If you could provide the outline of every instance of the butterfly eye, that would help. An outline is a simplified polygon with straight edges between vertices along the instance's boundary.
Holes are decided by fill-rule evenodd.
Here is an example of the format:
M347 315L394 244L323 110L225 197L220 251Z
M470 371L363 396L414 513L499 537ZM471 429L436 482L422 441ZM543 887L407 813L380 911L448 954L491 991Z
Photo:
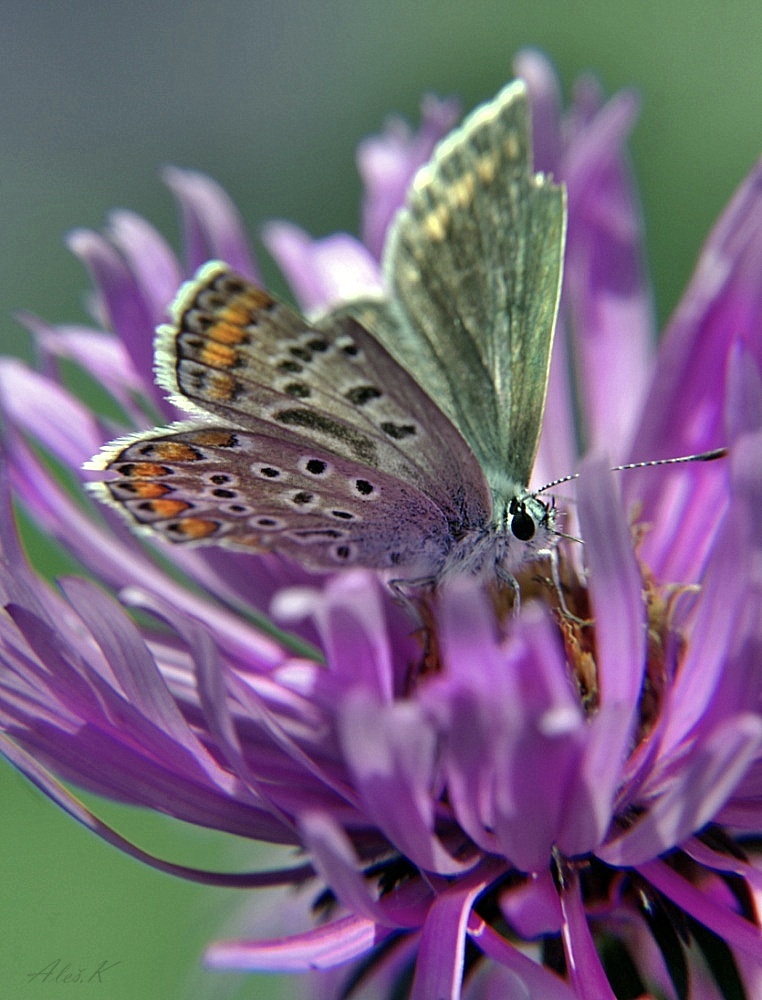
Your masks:
M511 521L511 532L519 541L528 541L532 539L536 531L536 524L534 519L527 511L525 502L513 498L509 506L509 512L513 515Z

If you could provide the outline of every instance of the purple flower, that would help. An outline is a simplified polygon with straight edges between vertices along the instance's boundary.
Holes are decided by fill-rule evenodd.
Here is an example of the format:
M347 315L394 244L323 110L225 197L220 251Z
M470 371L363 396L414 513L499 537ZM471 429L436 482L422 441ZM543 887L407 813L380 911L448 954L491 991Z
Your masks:
M579 82L571 110L562 114L553 70L530 51L516 61L532 97L537 168L551 171L568 185L569 233L562 306L535 482L571 471L576 461L574 406L579 405L586 448L575 513L584 548L571 540L559 549L559 572L570 614L564 614L540 564L522 577L522 614L507 616L499 596L466 579L438 594L423 638L370 573L317 579L275 558L137 542L110 510L95 510L52 469L76 471L113 434L177 416L153 385L151 339L180 281L208 258L222 258L254 280L258 273L236 211L212 180L178 169L164 175L182 207L186 261L181 266L158 232L130 213L116 213L104 234L76 232L69 242L94 275L96 328L57 326L26 316L39 350L38 369L7 358L0 365L5 448L0 519L0 737L4 753L57 803L104 838L150 864L188 878L227 885L301 887L277 936L213 944L206 959L213 967L319 972L318 990L327 996L613 998L620 991L714 998L740 982L751 997L762 989L761 870L756 851L762 826L762 527L762 164L743 183L713 231L657 354L643 257L641 221L623 146L637 110L631 94L604 102L591 80ZM417 135L396 124L362 146L363 241L343 233L318 241L286 223L270 223L264 238L309 312L383 286L379 258L386 228L413 174L454 120L453 104L429 100ZM301 848L305 857L286 870L223 875L183 868L149 857L99 821L53 775L107 796L238 835ZM11 521L9 486L43 531L66 548L102 585L67 576L55 590L26 564ZM122 425L92 412L67 390L58 363L70 359L112 393ZM609 474L608 463L674 456L728 446L725 460ZM125 609L141 608L140 625Z

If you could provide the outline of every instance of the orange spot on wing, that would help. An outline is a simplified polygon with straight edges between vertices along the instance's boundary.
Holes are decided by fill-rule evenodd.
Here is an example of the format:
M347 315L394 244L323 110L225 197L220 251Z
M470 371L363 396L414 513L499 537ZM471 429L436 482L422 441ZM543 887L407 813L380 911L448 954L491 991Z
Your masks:
M211 536L217 532L219 528L219 522L215 520L211 520L199 518L189 517L175 523L171 526L171 531L173 535L182 537L185 540L201 540Z
M240 546L248 548L254 551L263 552L267 551L267 547L262 544L262 539L260 535L252 534L247 534L245 535L240 535L235 537L234 541L236 546Z
M246 291L241 296L241 301L250 312L262 309L272 305L274 301L272 297L266 292L253 286L249 286Z
M116 488L120 492L126 492L137 498L144 499L152 499L159 498L170 492L170 487L164 484L147 480L140 480L136 482L129 481L123 482L118 481L109 485ZM112 495L114 491L112 488Z
M177 462L190 462L200 460L203 456L195 449L183 442L175 441L162 441L154 443L153 451L157 458L162 461Z
M192 506L187 502L177 499L154 499L147 505L151 512L162 518L167 518L174 517L186 510Z
M235 394L237 386L236 380L230 376L217 372L209 382L208 387L208 394L211 399L219 401L228 401L232 400Z
M239 345L246 341L248 335L244 328L249 319L248 313L243 310L239 310L243 318L230 318L227 314L230 310L224 310L222 319L208 329L207 336L217 344L233 346Z
M212 340L206 343L201 353L200 359L202 363L210 367L220 369L232 368L237 364L238 358L237 352L231 347L225 344L216 342Z
M160 478L171 474L172 470L158 463L152 462L132 462L120 466L117 470L121 475L130 478L147 479Z
M203 446L227 448L234 447L236 443L236 437L234 433L227 430L211 428L194 432L193 439L198 445Z

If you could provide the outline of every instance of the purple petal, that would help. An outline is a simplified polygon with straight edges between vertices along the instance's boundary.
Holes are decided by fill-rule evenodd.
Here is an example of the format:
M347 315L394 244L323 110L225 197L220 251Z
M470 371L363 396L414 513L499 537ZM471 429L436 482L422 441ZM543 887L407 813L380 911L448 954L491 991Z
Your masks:
M564 675L557 639L544 616L537 615L534 621L527 613L524 633L527 654L517 666L516 717L513 723L505 721L504 744L493 739L490 755L495 757L495 830L502 852L520 870L529 872L545 870L555 844L569 838L568 831L575 811L584 809L582 795L577 800L570 790L578 773L587 734L583 716L562 679Z
M530 486L537 489L552 481L562 473L574 469L577 459L576 421L574 395L570 374L568 326L562 313L557 320L551 359L547 398L537 455L532 474Z
M162 173L163 179L178 200L181 209L184 232L184 245L188 272L192 274L203 264L212 259L219 259L248 279L256 283L261 283L261 276L252 255L245 229L237 209L228 195L217 183L201 173L167 166Z
M691 454L724 445L727 440L724 425L724 384L727 362L737 338L742 336L759 369L762 358L762 286L760 264L762 257L762 164L761 160L733 197L705 244L691 282L666 331L631 457L636 460ZM673 525L693 524L710 538L722 512L723 488L721 470L709 467L701 470L702 488L696 499L696 470L685 466L660 475L633 475L624 488L642 506L642 519L658 529L645 538L643 553L650 565L666 579L690 581L701 569L694 560L692 577L686 576L684 568L673 561L659 529L667 522L669 535ZM663 496L667 484L670 496Z
M286 222L271 222L263 228L262 239L287 279L303 312L308 315L319 314L340 303L368 296L378 296L383 288L380 268L363 244L350 235L341 233L315 241L298 227Z
M163 237L146 221L134 213L123 210L111 213L107 234L125 259L141 290L151 312L152 324L156 326L167 319L169 306L178 291L182 277L176 257Z
M614 97L575 138L567 152L563 174L569 196L569 224L564 283L564 305L570 315L576 350L576 364L588 443L594 449L605 447L612 458L623 458L640 412L650 374L655 335L650 290L645 276L642 220L623 146L637 114L637 99L628 92Z
M21 606L8 605L8 612L28 645L24 660L14 664L13 646L6 645L5 666L33 684L33 697L22 698L22 685L16 684L14 698L6 675L3 679L3 720L6 733L44 765L66 779L95 792L121 801L146 806L194 823L246 836L289 842L294 837L266 811L234 797L235 786L229 773L218 767L181 720L173 726L179 742L128 701L110 678L110 663L101 663L99 647L83 638L82 625L68 644L60 624L55 628ZM105 644L104 657L119 657L112 644Z
M460 1000L468 918L475 900L484 887L484 883L466 888L451 889L442 894L431 906L422 932L415 974L409 1000Z
M387 923L391 926L399 926L398 921L385 921L383 908L372 897L361 869L360 862L348 836L329 814L312 812L301 816L299 823L300 839L309 853L317 873L331 888L342 906L350 912L367 918L379 924ZM421 916L419 911L410 926L418 926Z
M553 973L533 961L484 922L473 910L469 916L468 929L469 936L474 943L485 955L512 972L514 976L510 981L514 993L506 995L505 1000L524 1000L538 998L545 1000L579 1000L581 995Z
M308 616L314 618L329 667L339 690L348 691L353 687L361 688L385 704L391 704L394 691L394 679L389 644L388 631L380 596L378 581L372 574L361 571L347 573L330 580L323 591L312 588L293 588L282 591L277 595L272 607L275 617L285 623Z
M730 443L738 440L743 434L756 432L762 429L762 376L758 365L745 343L739 340L732 347L728 363L726 406L726 423Z
M212 968L262 971L303 972L334 967L361 957L382 942L390 932L361 917L351 916L336 920L310 931L289 937L255 942L239 941L217 942L208 949L205 956L205 963Z
M728 353L737 335L743 335L758 365L762 359L762 283L760 279L760 260L762 256L762 164L761 160L736 193L707 240L688 288L667 329L659 355L659 361L638 435L634 457L648 459L709 449L725 443L722 421L723 380Z
M728 656L735 636L739 639L745 599L751 581L750 552L747 532L743 523L745 505L728 512L726 524L721 533L722 542L716 546L706 572L692 618L688 647L678 674L670 688L664 711L665 723L660 742L660 755L664 756L677 751L681 742L706 714L712 704L718 685L732 684L735 678L723 678L729 667ZM756 636L758 630L758 619L751 628L747 625L742 631ZM762 457L762 438L754 452L756 458Z
M715 818L740 781L762 745L762 719L749 714L729 718L690 752L679 772L670 774L668 782L657 798L644 786L643 795L650 798L648 808L640 820L624 834L598 851L597 855L610 864L629 867L638 866L672 849Z
M77 230L69 234L68 245L89 269L107 315L110 327L122 340L135 368L145 385L153 385L153 346L155 327L152 304L147 301L135 277L117 251L102 237L96 233L85 230ZM162 403L162 397L158 390L154 390L155 402Z
M441 100L429 95L424 100L422 106L422 121L417 133L412 133L407 123L399 118L391 118L381 134L369 137L360 144L357 154L358 167L364 186L361 229L362 241L376 260L380 262L389 224L404 201L407 190L417 170L429 160L437 143L453 128L460 114L459 101L452 99Z
M567 866L564 871L560 894L561 906L564 918L562 929L562 935L568 973L579 997L595 997L595 1000L616 1000L607 977L603 969L588 923L577 873Z
M690 703L695 719L703 706L703 718L719 721L727 716L762 702L762 675L758 667L762 659L762 637L759 626L762 615L762 585L756 568L762 556L762 525L758 514L762 503L762 386L754 364L740 367L749 357L739 353L737 370L738 386L728 392L744 406L745 417L738 411L737 425L730 453L730 506L717 531L714 549L707 569L700 599L701 604L694 612L696 638L690 636L691 665L697 677L691 677L693 698ZM699 656L703 644L706 655Z
M578 771L575 785L568 794L575 807L569 811L565 829L558 842L562 850L569 855L593 848L602 839L611 821L614 799L622 778L622 770L630 744L646 662L645 610L641 593L642 584L622 509L614 491L612 476L601 462L591 462L583 470L578 484L579 514L589 572L589 586L596 627L596 657L600 706L597 715L590 725L583 765Z
M414 702L399 702L386 707L364 692L355 691L347 697L340 711L340 734L343 752L368 816L401 853L421 868L441 874L461 873L466 866L450 856L434 833L434 809L431 792L437 745L436 732Z
M559 898L550 870L547 869L529 877L525 882L510 888L501 894L499 902L501 911L512 928L525 940L531 940L546 935L559 933L562 923L562 915Z
M63 463L78 471L98 448L103 438L103 431L91 412L65 389L26 366L23 362L10 358L0 359L0 400L5 417L23 433L32 435Z
M702 866L715 871L736 875L745 880L756 893L762 892L762 871L752 863L731 855L713 850L696 837L682 845L682 850Z
M115 602L88 581L76 578L61 580L62 589L104 654L120 688L135 709L151 719L158 728L179 747L185 748L210 776L219 776L219 768L189 728L167 686L138 629Z
M762 954L762 931L760 927L727 908L713 901L712 896L691 883L663 861L655 860L639 866L640 874L681 909L712 931L722 939L732 944L733 948L742 950L758 960Z
M559 83L552 63L543 53L535 49L528 48L520 51L512 62L515 76L526 81L530 99L534 169L559 178L561 155L561 99Z
M483 850L502 854L521 870L531 871L545 868L569 809L568 788L577 767L586 736L585 720L567 681L566 666L556 631L537 608L527 608L516 628L515 639L506 651L499 648L494 635L495 624L488 613L482 593L475 585L452 586L443 593L439 616L441 648L447 671L419 694L419 701L426 705L440 734L442 766L447 782L447 797L461 826ZM536 795L541 784L545 794Z
M51 774L35 760L0 733L0 748L7 759L47 796L78 822L124 853L157 870L192 881L208 885L244 888L275 886L294 883L309 874L309 866L259 873L226 873L195 869L165 861L144 851L124 838L94 815Z
M74 325L51 325L30 313L21 313L16 316L35 337L44 358L64 358L72 360L112 394L138 427L145 419L144 414L133 401L133 394L142 393L150 395L119 338L106 332Z

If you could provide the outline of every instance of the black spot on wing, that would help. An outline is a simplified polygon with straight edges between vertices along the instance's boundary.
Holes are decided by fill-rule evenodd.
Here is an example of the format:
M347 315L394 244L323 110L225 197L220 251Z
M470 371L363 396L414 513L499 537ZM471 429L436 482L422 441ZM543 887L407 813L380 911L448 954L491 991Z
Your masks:
M350 389L344 394L347 400L355 405L362 406L368 402L382 396L382 391L371 385L360 385Z
M287 426L306 429L341 442L349 447L359 460L371 464L377 464L377 451L374 442L365 435L324 414L301 408L292 408L278 411L274 413L275 420Z

